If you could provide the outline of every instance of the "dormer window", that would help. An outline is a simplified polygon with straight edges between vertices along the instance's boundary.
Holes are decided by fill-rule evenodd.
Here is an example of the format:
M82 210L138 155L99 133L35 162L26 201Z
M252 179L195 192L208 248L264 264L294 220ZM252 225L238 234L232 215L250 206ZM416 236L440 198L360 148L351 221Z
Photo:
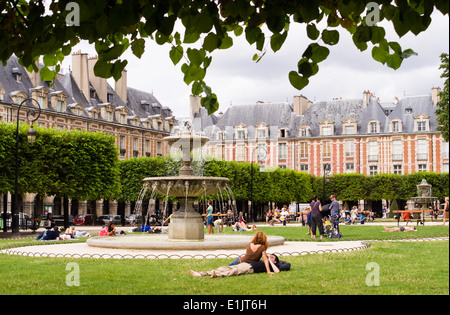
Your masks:
M22 74L20 72L18 68L13 68L12 71L13 76L16 81L18 82L22 82Z
M235 127L235 138L238 140L243 140L247 139L248 134L247 133L247 126L241 123Z
M348 118L342 122L343 126L343 134L348 135L353 135L357 133L357 121L351 118Z
M27 98L27 94L22 91L15 91L10 94L11 98L12 99L14 103L19 104L24 100ZM35 105L37 104L32 104Z
M217 134L217 140L225 140L225 135L223 131L219 131Z
M279 136L282 138L288 137L288 130L285 128L281 128L279 131Z
M161 114L161 109L160 105L159 105L156 103L152 103L152 108L157 115Z
M412 108L408 106L405 110L405 114L412 114Z
M125 106L120 106L115 108L115 120L120 123L123 124L127 124L127 117L128 111Z
M5 92L4 88L0 86L0 101L4 100L4 96Z
M334 123L331 121L327 119L320 123L320 132L321 136L332 136L334 133Z
M373 120L368 123L368 133L379 133L380 131L380 123L378 121L374 120Z
M58 113L59 112L66 112L66 99L69 97L62 91L57 91L59 92L54 92L50 93L50 99L52 108L56 109ZM39 103L41 102L39 99Z
M82 115L84 108L81 104L77 103L72 104L68 105L71 110L71 112L78 116L82 116Z
M265 139L268 137L269 133L268 125L263 122L261 122L256 125L255 126L255 130L256 134L255 135L257 139Z
M394 133L402 132L402 124L400 120L392 120L390 123L390 132L396 132Z
M99 104L99 105L101 109L101 114L104 119L109 122L111 122L114 120L113 113L115 108L112 104L108 103L102 103L104 104Z
M429 131L429 116L422 114L419 115L414 117L414 130L418 132L424 132Z
M109 103L113 103L113 94L111 93L107 93L107 102Z
M49 92L46 88L42 86L38 86L38 87L30 89L32 98L33 98L38 101L39 105L42 109L47 109L48 101L48 96ZM51 107L56 108L56 103L51 105L53 106Z
M90 91L90 98L95 99L97 97L97 93L96 93L95 89L91 88Z
M99 116L99 112L98 108L94 107L91 107L87 109L89 117L95 119L97 119Z

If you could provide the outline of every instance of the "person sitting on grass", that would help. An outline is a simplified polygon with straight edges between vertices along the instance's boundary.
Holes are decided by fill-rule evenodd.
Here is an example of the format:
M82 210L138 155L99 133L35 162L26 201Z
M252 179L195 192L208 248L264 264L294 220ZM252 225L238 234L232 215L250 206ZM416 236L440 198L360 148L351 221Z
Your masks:
M417 229L413 226L400 227L388 228L385 226L384 225L384 230L387 232L402 232L417 231Z
M60 234L58 226L54 226L53 229L46 231L44 235L41 239L43 241L54 240L58 240Z
M236 265L228 266L223 266L213 270L209 271L198 272L191 270L189 272L191 275L197 277L210 276L211 278L236 276L246 274L258 273L262 273L266 272L270 274L278 273L283 270L290 270L290 264L279 260L275 254L271 254L269 257L269 265L270 271L267 271L264 261L260 260L256 262L242 263Z

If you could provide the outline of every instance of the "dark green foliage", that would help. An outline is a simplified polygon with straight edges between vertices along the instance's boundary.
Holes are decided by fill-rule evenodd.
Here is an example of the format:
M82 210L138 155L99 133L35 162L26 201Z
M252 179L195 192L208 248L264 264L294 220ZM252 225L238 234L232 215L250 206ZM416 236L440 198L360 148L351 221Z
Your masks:
M62 195L72 198L88 200L108 199L119 190L118 150L115 145L115 137L106 134L87 132L78 130L66 131L34 127L38 134L35 144L27 144L26 133L30 127L25 124L21 124L19 130L19 193L27 192L51 195ZM0 123L0 193L13 191L15 159L15 124Z

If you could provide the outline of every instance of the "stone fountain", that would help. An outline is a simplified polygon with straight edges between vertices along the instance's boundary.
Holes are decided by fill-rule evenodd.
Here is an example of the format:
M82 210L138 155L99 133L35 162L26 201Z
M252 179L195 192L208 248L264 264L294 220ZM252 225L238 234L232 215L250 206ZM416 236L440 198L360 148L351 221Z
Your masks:
M187 127L181 135L170 136L163 139L173 148L181 147L182 151L182 166L179 171L179 176L165 177L156 177L144 178L144 185L151 187L159 194L177 197L180 204L180 209L172 216L169 228L169 241L204 241L204 225L202 216L192 208L194 203L200 196L206 196L215 194L228 188L229 179L222 177L215 177L195 176L194 171L191 166L191 152L196 148L201 148L210 139L206 137L192 135Z
M427 183L426 179L423 179L419 185L417 185L417 192L418 196L416 197L412 197L411 200L418 204L420 204L422 209L424 212L428 204L436 202L438 199L437 197L433 197L432 194L432 185Z
M192 134L189 127L185 126L183 132L179 135L170 136L163 139L173 148L182 148L182 166L179 171L179 176L157 177L143 178L144 188L152 189L152 195L157 194L176 197L180 205L180 209L171 218L168 235L134 235L103 237L94 237L87 240L89 246L113 248L177 250L192 249L200 250L205 249L229 249L236 248L245 249L253 235L209 235L205 239L204 230L204 222L202 216L194 210L193 204L199 197L212 195L228 189L229 178L220 177L195 176L191 164L191 154L193 149L200 148L210 139L206 137ZM277 236L268 236L269 245L284 245L285 238Z

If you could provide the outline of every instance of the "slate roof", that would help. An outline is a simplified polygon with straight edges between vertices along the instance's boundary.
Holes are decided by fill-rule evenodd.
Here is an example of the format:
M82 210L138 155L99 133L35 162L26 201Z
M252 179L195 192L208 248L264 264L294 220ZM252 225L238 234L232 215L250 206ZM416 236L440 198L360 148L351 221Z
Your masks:
M376 97L371 96L367 105L363 106L363 99L350 99L314 102L303 115L297 115L293 110L292 106L286 103L261 103L246 105L232 105L215 124L210 122L215 120L207 117L200 113L195 116L204 120L209 119L207 123L202 122L202 130L210 139L215 139L218 131L225 131L225 140L233 140L235 126L243 124L247 127L248 139L255 139L255 126L262 122L270 126L268 138L278 138L278 130L285 127L288 131L287 138L300 138L300 126L306 126L310 129L307 137L320 137L320 124L327 119L334 123L334 135L339 136L343 134L343 122L348 119L354 119L357 123L357 135L366 135L370 133L368 129L370 121L375 120L380 123L380 134L389 134L389 124L392 119L401 119L403 127L402 133L414 133L414 117L422 113L430 117L430 131L435 131L437 126L435 108L430 95L421 96L410 96L401 100L396 104L388 103L389 110L380 104ZM406 107L412 108L412 114L406 114Z
M112 105L118 108L127 107L129 117L139 116L141 119L144 118L161 115L165 119L171 118L173 114L170 108L162 105L154 96L152 93L145 92L127 87L127 104L120 98L113 88L107 82L107 93L112 95ZM16 56L12 56L7 62L6 66L0 65L0 85L5 91L2 103L13 103L10 93L21 91L31 97L31 89L35 88L32 83L25 68L20 65ZM50 88L47 82L40 82L40 86L44 86L50 93L62 91L68 96L66 101L67 107L67 113L71 113L71 109L70 105L76 103L80 104L84 107L83 116L88 117L88 109L96 108L100 111L99 104L106 103L108 100L101 100L97 95L93 98L87 99L80 89L72 75L69 73L57 77L54 81L54 86ZM21 82L15 80L13 72L17 72L21 74ZM142 103L149 103L149 109L147 112ZM51 108L50 98L48 98L48 110L57 110ZM90 91L95 90L90 83Z

